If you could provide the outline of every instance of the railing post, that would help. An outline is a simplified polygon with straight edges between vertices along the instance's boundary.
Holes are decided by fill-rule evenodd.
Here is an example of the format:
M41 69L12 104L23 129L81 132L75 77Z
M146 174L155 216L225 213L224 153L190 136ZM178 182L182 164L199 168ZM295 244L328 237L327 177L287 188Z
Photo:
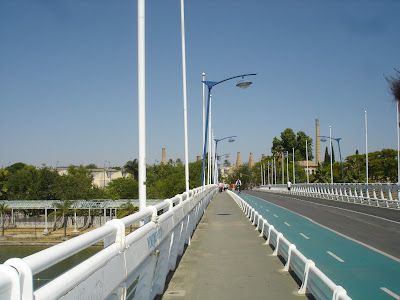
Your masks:
M303 277L303 281L301 286L298 292L300 294L305 294L307 289L307 283L309 275L309 272L310 268L315 266L315 263L311 260L307 260L305 267L305 269Z

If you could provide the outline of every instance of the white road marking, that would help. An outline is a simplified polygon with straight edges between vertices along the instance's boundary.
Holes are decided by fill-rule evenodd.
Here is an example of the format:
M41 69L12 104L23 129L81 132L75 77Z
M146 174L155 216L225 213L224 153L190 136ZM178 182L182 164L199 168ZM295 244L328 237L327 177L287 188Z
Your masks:
M266 209L267 212L270 212L268 211L270 210Z
M336 259L340 262L344 262L344 260L337 256L333 253L329 251L327 251L327 253Z
M274 215L275 217L279 217L275 214Z
M306 239L310 239L310 238L303 234L304 233L298 233Z
M382 290L391 296L395 299L400 300L400 296L394 293L388 289L384 287L381 287L381 291Z
M284 224L290 227L291 225L286 222L284 222Z

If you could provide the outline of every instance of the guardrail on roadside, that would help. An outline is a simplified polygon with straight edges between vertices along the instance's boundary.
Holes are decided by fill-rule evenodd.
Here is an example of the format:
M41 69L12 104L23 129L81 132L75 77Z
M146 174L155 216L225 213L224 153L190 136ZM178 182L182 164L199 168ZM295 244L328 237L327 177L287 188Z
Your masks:
M307 289L316 299L349 300L351 299L347 294L346 290L342 287L337 285L318 269L313 261L305 257L301 252L297 250L295 245L291 243L279 232L250 205L235 193L229 192L239 206L249 218L253 225L257 227L257 230L261 232L260 236L266 238L266 244L274 246L274 250L273 255L277 256L278 254L282 256L286 263L283 269L286 271L292 270L298 277L301 280L302 284L298 292L300 294L305 294Z
M335 200L372 205L377 206L381 206L399 209L400 207L400 186L397 184L386 184L376 183L372 184L358 183L348 183L342 184L338 183L334 184L318 183L311 184L293 184L290 192L287 190L286 185L271 185L271 191L275 191L300 195L307 196L325 198ZM269 190L268 186L262 186L260 190Z
M105 299L152 299L163 292L168 271L175 269L178 256L183 253L185 244L190 244L190 238L207 206L217 190L216 184L197 188L161 202L153 206L147 206L144 210L120 219L116 219L109 221L102 227L24 258L13 258L0 265L0 299ZM102 240L104 241L104 249L69 270L36 290L33 289L33 276L63 260ZM125 235L125 229L132 224L142 222L142 226L130 234Z

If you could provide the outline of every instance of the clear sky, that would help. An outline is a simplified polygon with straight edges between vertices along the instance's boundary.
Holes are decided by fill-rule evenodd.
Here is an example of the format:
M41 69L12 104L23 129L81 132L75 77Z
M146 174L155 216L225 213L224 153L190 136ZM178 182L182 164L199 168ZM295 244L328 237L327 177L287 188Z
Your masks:
M189 150L189 160L194 161L202 152L202 72L206 72L206 80L217 81L240 74L257 73L250 88L243 90L236 88L234 79L213 88L212 121L216 139L237 134L234 144L224 141L219 144L219 154L231 153L230 161L235 163L237 152L241 152L242 161L247 161L252 151L257 162L263 154L269 155L273 138L287 128L304 132L315 139L315 119L320 118L320 135L328 135L332 125L332 137L342 137L341 146L344 158L358 151L365 154L364 110L368 111L368 145L370 152L388 148L397 149L396 108L383 75L395 75L394 68L400 69L400 17L400 0L336 0L289 0L283 1L261 0L185 0ZM44 163L51 166L94 163L101 167L108 160L111 166L121 166L138 156L137 93L137 0L0 0L0 105L1 118L0 167L21 161L35 166ZM167 159L184 158L184 149L180 6L180 0L146 0L146 106L147 164L153 164L161 160L161 149L166 147Z

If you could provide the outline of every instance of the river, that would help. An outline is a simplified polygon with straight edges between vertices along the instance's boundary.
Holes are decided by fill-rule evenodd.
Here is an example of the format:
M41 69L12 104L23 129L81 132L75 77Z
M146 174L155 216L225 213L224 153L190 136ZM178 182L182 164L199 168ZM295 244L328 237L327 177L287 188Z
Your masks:
M39 273L35 275L33 281L35 289L45 284L50 280L55 278L66 271L99 251L104 248L98 246L94 246L86 249L55 265L50 268ZM23 258L32 254L40 251L47 248L42 246L6 246L2 245L0 248L0 264L4 263L4 262L10 258Z

